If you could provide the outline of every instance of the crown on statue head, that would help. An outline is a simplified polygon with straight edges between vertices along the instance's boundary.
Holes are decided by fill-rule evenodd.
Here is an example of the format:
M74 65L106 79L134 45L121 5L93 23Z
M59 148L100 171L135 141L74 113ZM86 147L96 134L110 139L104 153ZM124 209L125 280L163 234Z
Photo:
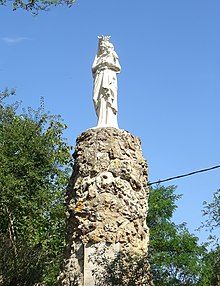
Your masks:
M110 40L111 36L105 36L101 35L103 36L98 36L99 41L105 41L106 42Z

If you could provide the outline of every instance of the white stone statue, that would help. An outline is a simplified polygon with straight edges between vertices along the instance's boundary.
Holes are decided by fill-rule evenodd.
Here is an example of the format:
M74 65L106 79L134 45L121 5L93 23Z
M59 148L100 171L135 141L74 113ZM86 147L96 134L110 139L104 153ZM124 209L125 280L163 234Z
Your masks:
M113 44L109 42L110 36L100 36L99 39L98 50L92 66L92 70L94 81L93 100L95 108L96 114L98 118L97 128L100 127L113 127L118 128L117 117L117 78L116 74L120 72L121 68L119 63L117 54L114 50Z

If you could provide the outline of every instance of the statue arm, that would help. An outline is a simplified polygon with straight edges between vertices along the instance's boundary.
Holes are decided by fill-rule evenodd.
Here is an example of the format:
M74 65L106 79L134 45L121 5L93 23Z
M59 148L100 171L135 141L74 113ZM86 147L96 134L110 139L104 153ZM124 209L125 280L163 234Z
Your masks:
M102 70L108 68L108 63L104 57L102 58L103 57L98 57L96 56L92 66L92 70L93 76L95 75L98 70Z
M92 67L92 71L93 75L94 76L98 69L112 69L110 70L117 72L115 73L119 73L121 69L121 67L119 63L118 58L116 52L109 57L98 57L96 54L96 56L93 63Z
M96 54L92 67L92 71L93 75L95 74L97 70L100 65L100 63L98 63L98 58Z
M116 72L117 73L119 73L121 69L121 67L117 58L112 58L112 60L106 63L107 67L112 70Z

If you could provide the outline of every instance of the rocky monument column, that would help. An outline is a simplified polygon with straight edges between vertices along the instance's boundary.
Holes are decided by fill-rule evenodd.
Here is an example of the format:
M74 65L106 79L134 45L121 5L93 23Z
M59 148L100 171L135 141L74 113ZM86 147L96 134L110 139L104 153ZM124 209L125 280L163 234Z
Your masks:
M149 234L146 224L148 190L147 186L148 174L147 164L143 157L139 139L124 130L118 129L117 118L117 88L116 75L121 69L113 46L109 41L109 37L101 36L99 40L99 48L93 65L94 87L93 98L98 121L97 127L85 131L77 138L74 156L75 161L73 171L66 194L66 201L68 209L67 232L67 247L64 266L59 278L60 285L67 286L94 286L97 272L101 270L94 258L98 256L108 257L109 261L114 258L114 254L124 251L143 255L147 253ZM152 285L150 275L138 285Z

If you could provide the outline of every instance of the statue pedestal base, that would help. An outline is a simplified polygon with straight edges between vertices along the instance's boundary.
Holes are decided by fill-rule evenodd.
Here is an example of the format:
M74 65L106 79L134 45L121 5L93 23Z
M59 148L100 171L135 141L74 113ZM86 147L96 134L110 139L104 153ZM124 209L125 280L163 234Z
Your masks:
M95 285L95 279L100 279L100 275L107 265L109 260L109 266L117 254L121 252L135 253L141 256L146 255L148 246L149 234L146 224L148 190L147 185L148 173L147 164L143 157L139 139L126 131L114 128L96 128L87 130L78 137L76 147L74 154L75 163L69 185L67 189L66 200L69 214L67 224L67 247L64 267L59 278L60 284L64 286L91 286ZM146 283L142 285L152 285Z

